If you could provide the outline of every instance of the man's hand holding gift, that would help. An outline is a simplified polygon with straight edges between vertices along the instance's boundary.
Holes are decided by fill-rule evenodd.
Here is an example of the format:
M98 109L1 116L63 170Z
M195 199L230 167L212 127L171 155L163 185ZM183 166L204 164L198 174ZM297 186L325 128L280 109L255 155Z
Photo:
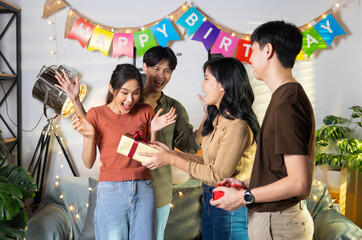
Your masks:
M244 200L244 194L246 190L247 185L242 181L237 180L233 178L226 178L216 186L217 187L213 190L215 198L211 200L210 199L210 204L216 207L221 208L228 211L233 211L241 207L247 203Z

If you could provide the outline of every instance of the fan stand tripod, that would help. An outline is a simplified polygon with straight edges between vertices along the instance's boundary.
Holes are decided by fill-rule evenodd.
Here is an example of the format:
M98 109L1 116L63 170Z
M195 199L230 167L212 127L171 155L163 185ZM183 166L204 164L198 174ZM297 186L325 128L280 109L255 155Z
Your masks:
M30 164L28 170L33 178L35 173L37 174L35 178L38 188L35 195L33 203L35 204L39 204L41 200L43 188L44 180L45 173L48 160L49 143L50 143L51 136L55 136L59 145L60 145L61 149L74 176L78 176L72 163L70 160L65 148L58 133L54 127L53 123L53 119L55 119L58 115L51 118L48 117L46 113L46 106L45 106L47 98L47 93L44 102L44 113L47 118L47 123L44 127L41 134L35 150Z

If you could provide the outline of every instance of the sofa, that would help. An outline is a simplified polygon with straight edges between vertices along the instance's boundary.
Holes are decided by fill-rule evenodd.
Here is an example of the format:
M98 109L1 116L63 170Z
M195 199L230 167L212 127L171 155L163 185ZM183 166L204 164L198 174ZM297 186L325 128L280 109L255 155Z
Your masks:
M96 189L97 181L91 178L73 177L64 177L59 180L58 184L53 186L46 194L43 199L41 204L29 220L26 235L26 240L52 240L74 239L87 240L94 239L93 217L93 213L96 201ZM175 239L179 240L188 239L201 239L201 227L202 187L200 181L191 179L184 183L173 186L173 206L170 212L170 216L166 226L165 239ZM362 230L350 220L340 213L340 209L338 205L334 205L325 184L318 181L314 181L310 198L306 200L308 209L313 217L315 230L314 235L314 240L323 239L362 239Z

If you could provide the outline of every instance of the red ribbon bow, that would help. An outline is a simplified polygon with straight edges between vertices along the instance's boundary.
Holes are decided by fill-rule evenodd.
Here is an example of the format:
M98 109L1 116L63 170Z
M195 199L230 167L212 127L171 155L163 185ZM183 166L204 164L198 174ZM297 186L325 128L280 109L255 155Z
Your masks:
M133 157L135 153L139 143L142 142L148 144L149 144L149 141L147 139L143 139L142 137L142 133L140 131L136 131L133 136L132 138L135 140L132 146L128 155L128 157L133 158Z

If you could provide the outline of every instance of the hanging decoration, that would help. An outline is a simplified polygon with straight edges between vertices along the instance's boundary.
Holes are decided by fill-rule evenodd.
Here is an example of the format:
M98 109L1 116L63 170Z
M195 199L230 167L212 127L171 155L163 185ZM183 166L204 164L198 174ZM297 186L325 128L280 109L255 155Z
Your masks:
M44 7L43 19L65 7L69 8L65 29L65 38L77 40L84 49L87 45L87 51L100 51L103 55L115 58L124 55L134 59L133 52L134 47L140 57L150 48L158 45L165 46L171 41L176 41L181 39L176 30L174 24L178 25L185 28L185 32L192 40L202 42L206 50L211 50L211 54L221 54L227 57L234 56L241 61L249 62L252 51L251 47L250 34L238 33L220 24L218 24L201 12L194 6L185 3L167 16L151 23L138 27L131 27L117 28L110 26L106 26L92 21L74 9L64 0L46 0ZM332 15L338 8L343 0L338 0L332 7L318 17L298 28L303 32L303 44L301 52L297 55L297 60L304 60L309 58L316 49L322 49L330 47L333 40L336 36L345 34L346 33Z

